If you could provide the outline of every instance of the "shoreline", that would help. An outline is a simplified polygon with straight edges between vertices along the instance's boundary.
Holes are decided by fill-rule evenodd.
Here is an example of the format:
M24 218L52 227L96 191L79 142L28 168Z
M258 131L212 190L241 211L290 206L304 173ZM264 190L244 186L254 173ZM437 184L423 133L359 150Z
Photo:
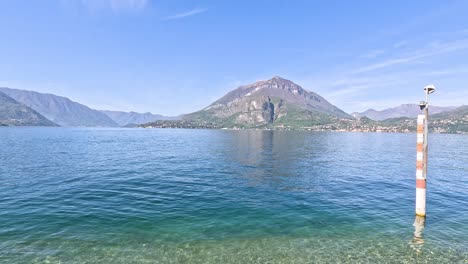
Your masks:
M353 130L335 129L337 130L329 129L318 130L314 129L276 129L254 128L229 128L225 127L221 128L191 127L150 127L152 126L145 127L141 126L135 127L87 127L59 126L61 127L53 126L0 126L0 129L13 128L79 128L102 129L166 129L189 130L220 130L239 131L243 130L248 131L290 131L313 132L330 132L341 133L345 132L362 133L386 133L407 134L416 133L416 131L399 131L377 130ZM429 134L437 134L460 135L468 135L468 132L462 131L458 133L443 132L435 131L430 131Z

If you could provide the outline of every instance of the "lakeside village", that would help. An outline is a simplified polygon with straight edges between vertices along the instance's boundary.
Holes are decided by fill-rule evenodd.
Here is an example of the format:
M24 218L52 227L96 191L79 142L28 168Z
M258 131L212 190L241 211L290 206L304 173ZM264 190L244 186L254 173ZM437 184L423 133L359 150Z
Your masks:
M247 127L245 126L225 126L212 122L206 122L187 120L164 120L152 122L147 124L140 125L137 127L148 128L170 128L193 129L221 129L240 130L244 129L263 130L280 130L325 131L348 132L383 132L408 133L416 131L416 118L396 118L379 121L375 121L366 117L362 117L354 120L348 119L336 119L334 123L309 125L303 124L286 125L281 123ZM468 134L468 115L461 118L448 118L432 120L429 121L429 130L433 133L462 134Z

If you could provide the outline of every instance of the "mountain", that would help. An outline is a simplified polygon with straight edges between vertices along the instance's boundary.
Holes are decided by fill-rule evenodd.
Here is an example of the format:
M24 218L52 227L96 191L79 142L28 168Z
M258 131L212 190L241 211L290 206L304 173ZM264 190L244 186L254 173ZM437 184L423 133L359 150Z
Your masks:
M27 106L18 102L12 98L1 92L0 93L0 126L57 126L55 124L34 110Z
M454 110L440 113L429 116L429 120L432 130L436 132L443 133L468 133L468 104L463 106L459 107Z
M400 117L390 118L378 121L372 120L366 117L355 118L355 121L341 128L348 131L380 132L416 132L417 123L417 117ZM463 134L468 134L468 106L462 106L453 110L429 115L429 122L428 127L430 132L440 133Z
M468 105L464 105L453 109L455 110L440 112L442 113L433 114L432 107L432 105L429 109L430 114L429 119L439 120L442 119L463 119L468 122Z
M179 117L170 117L156 114L148 113L150 112L144 113L131 112L113 111L103 110L99 111L105 114L109 117L120 126L125 126L133 124L138 125L146 123L153 122L159 120L177 120Z
M403 104L397 107L390 108L379 111L372 109L370 109L361 113L351 113L355 117L362 117L364 116L374 120L379 120L377 121L384 120L390 118L406 117L413 118L417 117L418 114L422 114L420 108L418 104ZM453 110L457 108L452 106L446 107L430 106L430 114L437 114L439 113Z
M249 85L242 86L230 92L204 109L184 116L183 119L187 121L200 122L208 122L227 127L295 127L329 123L333 123L340 119L353 119L350 115L330 103L318 94L306 90L289 80L276 76L271 79L264 81L259 81Z
M67 98L50 94L47 94L30 91L6 88L0 88L0 92L4 93L15 100L33 109L55 123L61 126L84 126L91 127L95 126L106 127L110 127L119 126L113 120L106 115L96 110L94 110L86 106L73 101Z

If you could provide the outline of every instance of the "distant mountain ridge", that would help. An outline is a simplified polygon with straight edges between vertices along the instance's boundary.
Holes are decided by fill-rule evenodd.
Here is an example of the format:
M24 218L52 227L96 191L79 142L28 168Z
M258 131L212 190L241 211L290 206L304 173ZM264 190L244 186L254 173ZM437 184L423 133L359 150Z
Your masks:
M468 105L463 105L459 107L457 107L454 109L453 110L440 112L430 116L430 119L441 119L460 118L466 118L464 119L468 120ZM430 107L430 111L432 110Z
M421 114L420 108L418 104L403 104L399 106L378 111L373 109L367 110L361 113L351 113L355 117L367 117L373 120L379 121L391 118L405 117L414 118L419 114ZM431 105L429 109L431 114L436 114L448 111L454 110L458 107L452 106L445 107L433 106Z
M0 93L0 126L58 126L34 110L27 106L18 102L12 98L1 92Z
M0 88L0 91L17 101L33 109L53 122L61 126L79 126L92 127L96 126L101 127L115 127L119 125L106 115L98 111L64 97L51 94L47 94L31 91L7 88Z
M429 119L429 131L439 133L464 134L468 134L468 106L464 105L453 109L455 110L446 111L434 114L430 114ZM416 131L416 118L400 117L396 118L391 118L380 121L372 121L368 122L371 123L389 127L393 127L400 131L407 130L406 132L412 132ZM367 117L363 117L362 119Z
M153 122L159 120L176 120L180 117L172 117L155 114L149 112L145 113L129 112L117 111L101 110L100 112L104 113L120 126L125 126L133 124L138 125L146 123Z
M46 126L59 125L63 126L114 127L118 126L133 127L137 126L150 127L207 128L244 128L277 129L332 130L361 129L378 130L377 126L397 131L404 129L411 130L414 119L421 112L417 104L404 104L400 106L379 111L370 109L362 113L354 113L350 115L330 103L326 99L315 93L304 89L290 80L276 76L270 79L238 87L200 111L180 116L171 117L148 113L95 110L64 97L36 92L0 87L0 125L33 125ZM440 107L430 105L431 119L438 125L437 132L460 133L468 130L466 111L466 105L461 108L453 107ZM365 122L366 118L377 122Z
M182 116L184 120L188 120L202 122L212 122L229 127L236 126L247 127L297 125L312 125L318 123L330 123L339 118L352 119L352 116L335 106L319 95L313 92L306 90L291 81L277 76L268 80L255 82L253 84L241 86L227 94L207 107L199 111Z

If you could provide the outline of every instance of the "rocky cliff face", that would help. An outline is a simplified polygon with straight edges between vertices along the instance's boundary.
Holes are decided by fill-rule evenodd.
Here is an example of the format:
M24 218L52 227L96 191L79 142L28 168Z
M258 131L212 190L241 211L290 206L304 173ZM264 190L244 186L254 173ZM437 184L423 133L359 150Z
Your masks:
M352 118L352 117L317 94L306 90L291 81L276 76L269 80L257 82L253 84L242 86L230 92L204 109L200 111L184 116L185 120L198 120L212 122L222 122L228 125L243 124L249 126L258 126L277 123L281 121L287 123L293 120L301 120L305 122L326 116L330 118Z
M37 112L25 105L18 102L12 98L1 92L0 93L0 125L3 126L57 126L55 124Z
M214 112L216 116L220 117L225 118L236 115L235 121L239 123L256 124L270 123L274 121L276 117L275 108L277 112L280 107L277 103L276 108L272 99L268 96L258 96L254 98L250 98L246 100L237 100L227 105L227 107L215 107L218 111Z

